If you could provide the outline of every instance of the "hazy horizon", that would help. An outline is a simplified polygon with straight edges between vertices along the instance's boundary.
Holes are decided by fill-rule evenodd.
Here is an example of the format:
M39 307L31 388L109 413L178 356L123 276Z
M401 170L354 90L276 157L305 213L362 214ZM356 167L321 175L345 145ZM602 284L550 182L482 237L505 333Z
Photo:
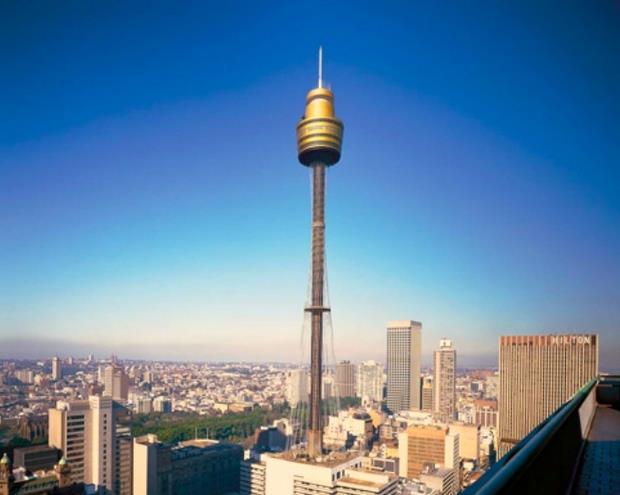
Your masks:
M230 357L215 355L206 355L202 358L196 358L196 352L195 345L187 344L179 346L154 347L136 351L135 348L110 345L93 345L71 341L33 341L29 342L23 339L11 339L3 341L3 346L0 350L0 359L49 360L52 356L82 358L86 357L92 353L96 359L109 359L112 353L122 360L184 362L200 362L261 363L300 364L294 359L286 359L279 357L281 353L274 353L272 359L267 356L258 358L250 356L235 359ZM457 349L457 368L491 368L498 369L497 353L488 355L463 354ZM600 371L604 373L620 372L615 355L607 352L600 348L601 362ZM344 360L350 360L355 363L366 360L374 360L385 364L386 358L385 353L381 355L365 356L357 354L357 358L349 355L336 355L337 361ZM422 367L432 368L432 352L422 352Z

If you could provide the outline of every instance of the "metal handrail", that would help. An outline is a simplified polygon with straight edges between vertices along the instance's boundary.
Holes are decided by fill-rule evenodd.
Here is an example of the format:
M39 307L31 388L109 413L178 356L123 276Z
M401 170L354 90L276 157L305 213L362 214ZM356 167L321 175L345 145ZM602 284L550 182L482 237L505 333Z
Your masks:
M463 491L463 495L490 495L498 493L512 482L538 457L545 445L549 442L575 410L579 408L597 383L599 379L595 378L582 387L571 399L561 406L545 420L536 427L504 456L482 477L475 483Z

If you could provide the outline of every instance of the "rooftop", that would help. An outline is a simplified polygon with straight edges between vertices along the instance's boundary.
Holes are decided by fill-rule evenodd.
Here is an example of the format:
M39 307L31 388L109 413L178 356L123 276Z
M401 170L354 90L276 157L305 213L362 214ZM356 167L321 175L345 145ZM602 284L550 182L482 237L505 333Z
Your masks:
M573 495L582 495L607 494L616 493L620 488L620 410L612 405L599 403L596 408L591 426L585 443L584 450L573 491Z
M326 467L334 467L361 456L359 453L351 452L332 452L329 454L319 457L313 458L303 451L287 451L280 453L270 455L273 457L298 463L320 465Z
M173 460L183 459L196 456L213 455L228 451L241 451L241 447L237 445L229 443L222 443L216 440L200 439L186 441L180 442L172 448L172 454Z

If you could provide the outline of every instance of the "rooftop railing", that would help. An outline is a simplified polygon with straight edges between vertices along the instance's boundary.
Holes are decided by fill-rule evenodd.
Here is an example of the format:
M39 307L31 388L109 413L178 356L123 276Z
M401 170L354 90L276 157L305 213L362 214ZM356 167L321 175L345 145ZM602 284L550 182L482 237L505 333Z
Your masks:
M574 483L586 439L598 404L617 404L620 396L620 376L602 376L584 385L571 399L559 408L518 443L475 483L463 491L463 495L528 494L544 493L549 494L560 494L569 493Z

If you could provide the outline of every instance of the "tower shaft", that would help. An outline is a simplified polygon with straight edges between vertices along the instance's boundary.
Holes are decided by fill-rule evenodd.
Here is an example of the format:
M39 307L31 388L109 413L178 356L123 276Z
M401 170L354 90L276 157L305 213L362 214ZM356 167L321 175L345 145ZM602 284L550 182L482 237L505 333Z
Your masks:
M311 314L311 380L308 443L309 455L316 456L322 454L322 423L321 410L322 366L323 314L327 309L323 307L324 299L325 237L324 207L325 203L325 165L319 162L312 165L313 194L312 199L312 268L311 305L309 309Z

